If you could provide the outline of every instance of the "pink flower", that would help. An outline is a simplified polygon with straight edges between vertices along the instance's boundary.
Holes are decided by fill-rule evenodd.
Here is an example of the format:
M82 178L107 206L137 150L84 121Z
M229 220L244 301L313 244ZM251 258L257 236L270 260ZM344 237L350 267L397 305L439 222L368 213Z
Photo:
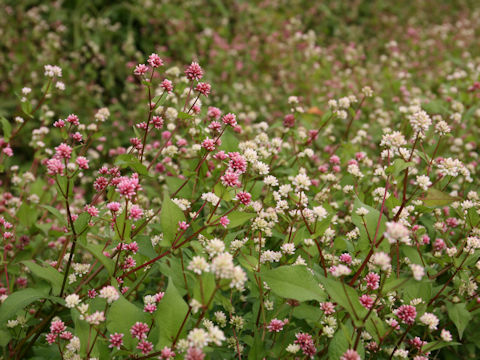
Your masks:
M188 224L184 221L180 221L178 224L179 231L180 230L187 230L189 228L189 224Z
M219 119L221 115L221 110L215 107L209 107L207 111L207 116L211 119Z
M158 293L154 295L155 299L156 302L160 302L163 298L165 294L164 292L158 292Z
M86 205L84 209L90 216L94 217L98 216L99 212L99 210L95 207L90 205Z
M141 76L145 74L148 70L148 66L147 66L144 64L139 64L135 67L134 71L134 75Z
M267 327L268 331L271 332L279 332L283 330L284 322L275 318L276 319L272 319Z
M151 352L153 348L153 344L150 342L145 340L141 340L137 346L137 349L141 350L142 354L146 355L147 354Z
M367 274L364 279L366 281L367 285L367 287L373 290L374 290L378 289L379 285L380 276L378 274L371 272Z
M120 210L121 204L117 202L112 202L108 204L107 203L107 207L110 211L115 212L116 212Z
M236 117L234 114L230 113L227 114L222 117L223 124L224 123L233 127L237 125Z
M103 176L99 176L94 182L93 186L95 190L100 191L104 189L108 184L108 180L104 177Z
M368 309L371 309L374 304L374 299L368 295L364 294L359 299L361 305Z
M109 348L114 348L120 349L123 344L123 340L124 334L122 333L115 333L110 335L110 340L109 338L110 345L109 343Z
M339 165L340 163L340 158L336 155L332 155L329 160L330 163L335 165Z
M237 192L236 198L240 203L246 206L247 206L250 204L251 200L251 194L247 192L239 192L238 194Z
M202 360L205 358L205 354L201 351L203 350L196 348L192 347L187 350L187 353L185 357L185 360Z
M77 132L75 132L75 133L71 135L74 140L78 142L81 142L83 139L83 137L81 133Z
M325 303L321 303L320 306L321 310L326 314L324 315L330 315L334 313L335 311L335 306L330 302L323 302Z
M161 351L161 352L160 356L162 360L170 360L174 358L175 356L175 352L172 351L169 347L165 346Z
M349 349L344 353L340 359L341 360L361 360L361 358L358 353L354 350L353 349Z
M210 93L211 89L211 85L207 83L198 83L195 89L195 90L201 94L202 94L207 97Z
M245 158L237 152L230 152L228 155L230 159L229 165L228 165L231 170L241 173L245 173L245 172L247 168L247 162Z
M9 145L7 145L2 151L3 153L9 157L12 157L13 155L13 151Z
M293 114L287 114L284 118L283 125L288 128L292 128L294 126L295 122L295 118Z
M437 238L434 243L433 246L433 247L435 251L439 251L443 250L446 246L446 245L443 239L439 238Z
M415 320L416 316L416 309L414 306L408 305L403 305L398 308L398 309L394 311L394 314L401 320L405 323L409 325L413 324Z
M239 173L235 171L229 170L227 170L223 176L221 178L222 183L224 186L237 187L241 187L241 183L239 180Z
M131 327L130 331L131 335L135 338L140 339L144 339L147 337L146 334L149 330L149 328L147 324L141 322L137 322Z
M230 221L227 216L222 216L220 219L220 223L225 229L227 226L230 222Z
M56 342L57 334L50 333L46 335L46 340L50 345Z
M158 116L153 116L152 119L152 123L156 129L161 129L163 127L164 123L164 121L162 117Z
M78 116L74 114L70 114L67 118L66 121L71 124L77 126L80 124Z
M52 322L50 328L51 333L55 334L59 334L63 332L66 328L64 322L60 320L58 320Z
M126 248L127 250L132 252L132 253L136 254L139 248L137 242L135 242L135 241L131 243L126 246Z
M55 148L57 156L64 159L68 159L71 157L72 149L70 146L64 143L61 144Z
M160 86L168 93L171 93L173 89L173 85L171 81L167 79L164 79L161 84Z
M65 168L63 164L59 159L54 158L49 160L46 162L48 174L51 175L62 174Z
M303 354L312 358L315 356L316 352L316 348L312 339L312 335L305 333L298 333L295 335L296 339L294 343L299 345L302 350Z
M215 144L214 140L207 138L202 142L202 147L204 147L207 151L211 151L210 152L215 150Z
M352 263L352 259L351 255L347 253L343 253L339 258L341 262L348 264L348 265Z
M185 71L185 72L187 79L192 81L195 80L200 80L203 76L203 71L199 64L196 62L192 62L191 65L189 65Z
M208 127L208 128L214 132L219 133L222 127L222 126L219 122L215 121L212 121Z
M157 307L155 304L146 304L144 307L144 312L147 312L152 313L156 311Z
M88 162L89 164L89 160L82 156L78 156L76 160L76 164L82 169L88 169L89 167Z
M139 184L138 176L137 174L133 174L131 178L125 177L121 178L116 187L117 187L117 192L124 196L128 199L130 199L135 196L137 191L141 190L141 186Z
M54 122L53 126L57 128L63 128L65 125L65 121L61 119L57 120L56 122Z
M143 215L143 210L137 205L133 205L130 209L130 218L136 220L140 219Z
M73 334L72 333L68 331L65 331L60 334L60 338L66 340L71 340L73 338Z
M162 66L163 66L163 60L157 54L153 53L152 53L147 60L149 64L152 68L156 68Z

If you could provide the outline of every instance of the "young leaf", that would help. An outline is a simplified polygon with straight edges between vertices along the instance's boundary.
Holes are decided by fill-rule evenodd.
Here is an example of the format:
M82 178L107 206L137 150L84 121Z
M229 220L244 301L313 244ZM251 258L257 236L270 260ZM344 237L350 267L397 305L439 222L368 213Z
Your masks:
M30 288L25 289L17 291L8 296L7 298L0 307L0 327L4 326L7 320L15 318L17 312L25 307L38 300L46 297L46 292L36 289Z
M324 301L326 298L325 293L319 286L319 284L314 277L305 266L299 265L290 265L286 266L282 266L271 270L265 270L261 272L262 280L266 282L273 292L278 296L289 299L294 299L301 301L316 300L320 302Z
M423 201L425 206L430 207L439 207L448 205L452 203L453 202L458 200L458 198L454 197L451 196L439 190L433 188L429 188L427 192L427 194Z
M160 220L162 227L164 238L171 245L175 239L175 235L177 234L178 224L181 221L185 221L185 217L183 212L181 210L168 196L165 196L164 199L160 216Z
M448 315L457 328L459 334L459 338L462 339L463 333L465 329L469 323L472 318L472 314L466 309L466 304L462 303L452 304L447 304L447 309Z
M52 289L54 294L59 294L62 284L63 280L63 276L58 270L51 266L47 264L46 266L42 266L36 263L32 260L31 260L21 262L36 276L47 281L52 285Z
M180 295L175 287L170 277L169 279L168 286L163 299L159 302L155 316L155 323L160 324L159 331L159 337L156 348L160 349L166 346L170 346L173 340L177 334L188 312L188 306Z

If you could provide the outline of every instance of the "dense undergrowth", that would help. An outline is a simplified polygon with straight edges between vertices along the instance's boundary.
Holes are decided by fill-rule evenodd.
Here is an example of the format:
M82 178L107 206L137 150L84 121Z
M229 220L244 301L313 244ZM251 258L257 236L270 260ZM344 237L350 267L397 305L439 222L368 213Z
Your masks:
M0 342L3 358L62 359L308 359L441 359L476 358L479 352L480 201L478 183L480 104L480 59L478 45L480 7L473 1L418 2L362 1L343 2L277 1L250 2L234 1L150 1L120 2L96 1L17 2L0 1L5 16L0 18L0 116L2 132L0 163L0 229L2 234L0 280Z

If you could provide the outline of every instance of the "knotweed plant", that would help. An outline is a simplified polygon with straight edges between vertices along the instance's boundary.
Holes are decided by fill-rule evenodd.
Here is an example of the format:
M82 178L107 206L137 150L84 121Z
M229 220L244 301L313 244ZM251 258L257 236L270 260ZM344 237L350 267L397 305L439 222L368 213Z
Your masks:
M123 115L114 104L88 109L83 116L56 108L54 117L55 101L69 85L59 65L44 65L43 88L21 84L19 111L1 119L3 130L0 160L2 183L0 223L2 262L0 273L0 343L4 358L119 359L391 359L395 358L432 359L444 350L475 343L473 322L480 308L477 291L480 266L480 199L477 187L477 136L480 60L472 60L466 71L452 69L443 79L455 81L455 88L446 85L437 93L396 85L401 96L386 102L371 83L358 87L341 86L343 93L313 104L299 94L283 99L282 108L289 109L268 122L237 115L226 103L215 104L210 98L222 96L207 82L208 74L199 63L167 68L167 61L154 52L140 64L131 64L129 81L137 87L138 111L129 112L131 127L124 127ZM411 65L400 55L391 55L392 66ZM126 143L114 148L117 136ZM387 46L396 54L396 43ZM349 59L356 58L352 47Z

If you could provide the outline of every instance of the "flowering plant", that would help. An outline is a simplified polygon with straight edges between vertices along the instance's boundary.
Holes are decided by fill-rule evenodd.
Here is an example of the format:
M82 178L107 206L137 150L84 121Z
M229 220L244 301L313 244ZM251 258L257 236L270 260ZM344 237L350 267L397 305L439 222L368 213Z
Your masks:
M381 84L364 84L314 103L301 96L289 96L286 112L271 122L252 119L214 102L218 97L200 63L166 69L166 60L154 52L141 64L130 66L138 106L132 112L132 126L108 134L123 116L116 106L98 106L89 116L66 112L53 121L51 112L68 83L60 66L45 65L41 89L22 88L18 112L1 119L3 134L0 159L2 182L0 225L2 260L0 272L0 344L5 358L47 357L67 359L153 358L166 359L269 359L324 358L340 360L410 358L421 360L452 352L461 344L476 353L475 315L480 310L477 283L480 265L480 199L476 186L477 159L476 142L469 128L478 131L478 59L472 59L468 69L446 72L444 81L455 81L455 88L445 86L436 92L420 89L406 77L392 85L399 94L394 100L381 97ZM391 42L392 68L400 63L419 77L418 69L399 55L398 44ZM351 61L361 60L360 50L346 47ZM365 66L365 71L380 77L378 68ZM308 39L313 60L320 54ZM25 130L34 127L28 141ZM113 147L115 141L124 141L123 146Z

